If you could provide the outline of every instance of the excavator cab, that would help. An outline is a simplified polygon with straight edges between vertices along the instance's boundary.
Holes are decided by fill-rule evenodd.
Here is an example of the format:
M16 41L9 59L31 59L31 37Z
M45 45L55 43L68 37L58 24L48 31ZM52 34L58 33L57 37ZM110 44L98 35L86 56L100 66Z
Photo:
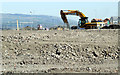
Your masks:
M79 19L78 24L79 28L80 27L86 24L87 22L88 24L88 17L81 17L81 19Z

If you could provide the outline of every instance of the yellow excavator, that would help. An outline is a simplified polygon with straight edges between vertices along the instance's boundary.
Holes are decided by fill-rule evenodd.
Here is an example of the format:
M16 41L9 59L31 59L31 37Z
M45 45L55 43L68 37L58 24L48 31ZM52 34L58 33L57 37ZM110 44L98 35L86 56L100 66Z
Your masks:
M89 29L96 29L101 27L105 24L101 21L103 20L97 20L97 22L94 18L94 20L90 22L88 21L88 17L87 17L81 12L77 10L62 10L60 11L61 17L63 21L67 26L67 28L71 29L70 28L70 26L66 17L66 15L75 15L80 17L79 21L78 22L78 26L76 26L76 28L80 28ZM74 28L75 28L75 27L74 26Z

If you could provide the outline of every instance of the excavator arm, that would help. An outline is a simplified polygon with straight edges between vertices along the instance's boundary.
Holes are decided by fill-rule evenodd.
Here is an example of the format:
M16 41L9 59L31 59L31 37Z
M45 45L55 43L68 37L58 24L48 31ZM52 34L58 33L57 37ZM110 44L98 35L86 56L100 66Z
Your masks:
M63 21L67 26L67 28L71 28L70 27L68 23L68 19L67 21L66 15L63 11L63 10L60 11L61 17Z
M67 28L70 28L68 21L66 17L66 15L75 15L81 17L86 17L83 13L77 10L62 10L60 11L61 17L62 19L65 24L67 24Z

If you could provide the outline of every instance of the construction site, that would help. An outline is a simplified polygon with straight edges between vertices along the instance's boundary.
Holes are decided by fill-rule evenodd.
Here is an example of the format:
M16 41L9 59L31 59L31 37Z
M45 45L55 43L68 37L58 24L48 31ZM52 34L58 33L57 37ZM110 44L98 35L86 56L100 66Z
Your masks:
M59 10L58 13L59 11L60 18L64 24L65 25L61 25L50 27L45 27L41 25L43 24L35 24L38 26L34 27L32 25L34 21L27 22L18 22L21 20L16 19L15 22L16 27L13 29L5 28L1 28L0 33L2 34L0 35L1 41L1 53L0 57L1 61L1 66L0 71L2 75L17 73L21 74L24 73L112 73L116 73L116 75L119 71L119 53L120 49L119 45L120 25L120 17L118 16L116 17L112 16L107 18L101 19L93 18L89 21L89 16L86 16L82 11L76 10ZM80 17L77 23L77 25L70 25L68 20L67 15ZM24 26L22 27L20 26L25 24L29 24L29 26Z
M0 29L3 30L18 30L16 31L23 30L72 30L79 29L77 30L84 29L120 29L120 17L115 16L108 18L102 19L104 20L95 18L93 18L90 22L88 18L90 17L86 17L85 14L84 15L81 11L77 10L60 10L60 14L61 18L64 23L64 25L58 25L51 27L48 28L44 26L41 25L43 24L39 24L36 26L33 25L32 27L33 21L29 22L22 22L17 19L16 22L13 23L17 24L13 27L17 27L13 29L11 26L7 26L7 24ZM67 15L74 16L78 16L79 18L77 25L73 25L71 26L68 21L67 16ZM9 20L8 23L10 23ZM28 25L26 26L23 25Z

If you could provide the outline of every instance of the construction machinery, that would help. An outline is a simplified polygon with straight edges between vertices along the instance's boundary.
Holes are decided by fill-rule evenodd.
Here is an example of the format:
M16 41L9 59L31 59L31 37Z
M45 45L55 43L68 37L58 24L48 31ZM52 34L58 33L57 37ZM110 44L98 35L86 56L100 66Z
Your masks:
M60 11L61 17L63 21L67 26L67 28L71 29L69 28L71 27L70 26L66 17L66 15L75 15L80 17L79 22L78 20L78 25L79 26L74 27L76 26L72 27L71 28L76 28L77 27L77 29L80 28L89 29L93 29L102 28L100 27L104 26L104 22L102 22L102 20L97 19L99 20L94 19L94 21L89 22L88 19L88 17L87 17L81 12L77 10L62 10Z

